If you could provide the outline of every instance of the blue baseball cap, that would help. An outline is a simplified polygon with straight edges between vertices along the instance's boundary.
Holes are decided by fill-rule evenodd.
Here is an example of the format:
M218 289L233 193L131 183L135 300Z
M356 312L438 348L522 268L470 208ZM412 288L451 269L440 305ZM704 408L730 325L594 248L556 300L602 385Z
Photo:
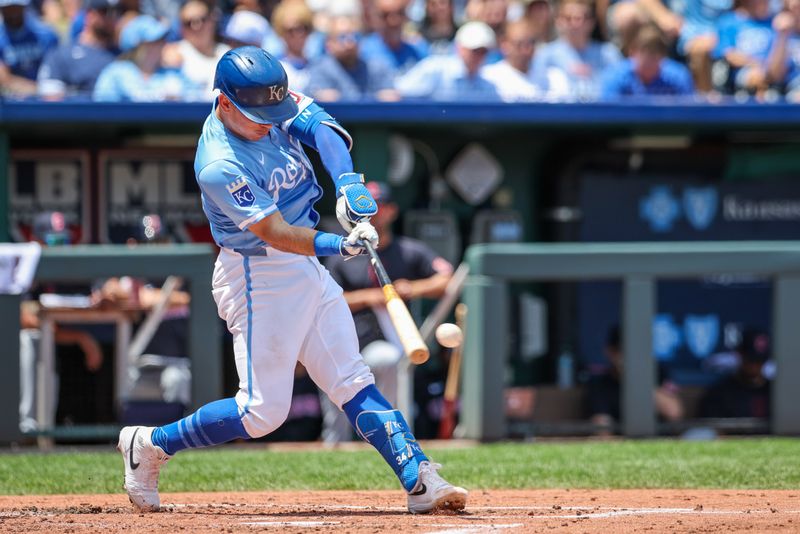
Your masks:
M29 5L30 1L31 0L0 0L0 7L19 6L25 6Z
M121 50L125 52L129 51L139 46L140 44L158 41L162 39L167 35L169 28L153 17L149 15L141 15L136 17L124 26L120 35L119 45Z

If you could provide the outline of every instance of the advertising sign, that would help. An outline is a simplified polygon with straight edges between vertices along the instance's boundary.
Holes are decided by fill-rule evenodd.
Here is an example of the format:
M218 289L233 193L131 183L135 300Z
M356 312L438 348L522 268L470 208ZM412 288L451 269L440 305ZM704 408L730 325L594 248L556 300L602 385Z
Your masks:
M9 226L12 241L25 242L33 239L33 225L36 218L47 212L60 212L71 243L85 243L91 239L89 160L89 152L82 150L12 150L10 156L8 187L9 205Z
M140 236L143 218L147 215L158 215L169 238L175 242L211 242L208 223L202 210L200 193L193 170L194 150L185 149L162 150L125 149L101 151L98 156L99 174L99 225L100 241L107 243L124 243L130 239L141 240Z
M703 181L693 178L654 176L646 179L588 175L582 181L580 208L583 214L580 230L580 240L587 242L755 240L800 239L800 183L788 180L762 181L758 183L726 183ZM771 309L771 281L757 276L720 274L696 279L659 281L657 292L657 314L653 326L654 356L691 382L692 376L701 382L710 356L734 349L744 330L753 328L769 332ZM602 361L604 340L610 328L620 320L620 283L589 283L579 285L580 348L584 358L590 362Z

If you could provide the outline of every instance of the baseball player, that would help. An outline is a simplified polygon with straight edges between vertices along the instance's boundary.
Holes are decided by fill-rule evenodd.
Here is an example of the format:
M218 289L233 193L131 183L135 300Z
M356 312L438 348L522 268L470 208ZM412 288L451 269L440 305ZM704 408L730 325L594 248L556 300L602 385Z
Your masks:
M468 492L445 481L436 471L442 466L428 461L400 412L389 404L374 385L374 378L359 353L355 327L341 289L317 260L317 256L352 256L364 253L363 242L378 244L378 234L368 220L378 207L363 183L363 175L354 173L349 151L352 141L348 133L323 109L306 96L288 91L286 73L278 61L260 48L249 46L229 50L217 63L214 86L220 90L202 130L195 161L196 176L201 189L203 207L220 250L213 277L213 294L220 314L232 334L240 388L235 397L212 402L180 421L161 427L123 427L117 447L124 459L125 487L134 506L143 512L159 510L158 479L161 466L180 450L263 436L278 428L288 416L295 364L301 362L317 385L344 411L358 434L377 449L396 474L407 494L410 513L464 509ZM317 150L328 173L333 177L337 198L337 218L349 234L344 236L314 230L320 215L312 208L322 193L302 144Z

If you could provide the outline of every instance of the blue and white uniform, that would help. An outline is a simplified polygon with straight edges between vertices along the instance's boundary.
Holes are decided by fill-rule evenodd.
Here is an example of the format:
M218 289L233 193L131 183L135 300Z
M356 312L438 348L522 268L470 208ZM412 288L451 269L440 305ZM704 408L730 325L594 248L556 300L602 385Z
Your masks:
M444 508L464 509L467 491L450 485L435 472L440 466L429 462L401 414L377 391L373 376L359 352L355 326L341 288L314 256L278 250L255 234L272 235L272 230L285 231L286 224L279 222L250 231L253 225L279 212L299 239L312 241L315 255L357 255L365 246L359 239L377 246L378 235L366 219L377 213L377 206L359 174L352 172L349 135L319 106L306 96L288 91L287 74L278 61L259 47L245 46L227 52L218 62L214 85L240 114L255 124L270 125L268 134L250 142L237 136L227 121L237 121L234 109L217 108L217 99L198 142L195 169L205 211L220 249L213 274L212 291L219 313L232 335L240 388L234 397L208 403L179 421L155 428L123 427L117 446L125 461L125 490L136 507L144 511L159 510L158 475L161 466L180 450L263 436L280 427L289 413L296 364L301 362L312 379L345 414L357 433L379 451L408 493L408 511L422 513ZM347 238L321 231L311 235L298 229L314 227L320 218L313 206L322 194L302 144L317 150L337 189L337 218L350 232ZM299 246L286 245L280 248L300 251Z
M210 223L213 237L221 249L215 268L212 290L221 316L234 336L234 349L241 386L236 398L246 432L253 437L262 436L276 429L285 420L290 407L294 370L298 360L302 363L318 386L340 407L365 387L374 383L374 378L359 353L357 335L341 290L316 258L278 251L247 230L251 225L278 211L290 225L314 228L320 219L313 206L323 192L299 139L305 135L303 114L319 108L310 98L297 94L299 114L271 130L269 135L257 141L246 141L230 134L213 111L208 117L198 144L195 169L202 194L203 207ZM349 137L343 129L338 129L349 141Z

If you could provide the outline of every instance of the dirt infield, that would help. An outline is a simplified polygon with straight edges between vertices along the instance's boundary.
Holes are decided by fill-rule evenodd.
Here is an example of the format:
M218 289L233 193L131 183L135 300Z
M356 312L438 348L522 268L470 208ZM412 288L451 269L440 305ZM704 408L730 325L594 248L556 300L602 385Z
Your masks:
M154 514L133 513L125 495L95 495L0 497L0 532L14 533L41 532L55 533L68 532L146 532L174 534L180 532L240 532L263 531L306 533L315 532L371 532L479 533L484 531L604 533L635 532L800 532L800 491L688 490L478 490L471 493L466 513L414 516L406 513L404 497L398 492L304 492L164 494L164 511Z

